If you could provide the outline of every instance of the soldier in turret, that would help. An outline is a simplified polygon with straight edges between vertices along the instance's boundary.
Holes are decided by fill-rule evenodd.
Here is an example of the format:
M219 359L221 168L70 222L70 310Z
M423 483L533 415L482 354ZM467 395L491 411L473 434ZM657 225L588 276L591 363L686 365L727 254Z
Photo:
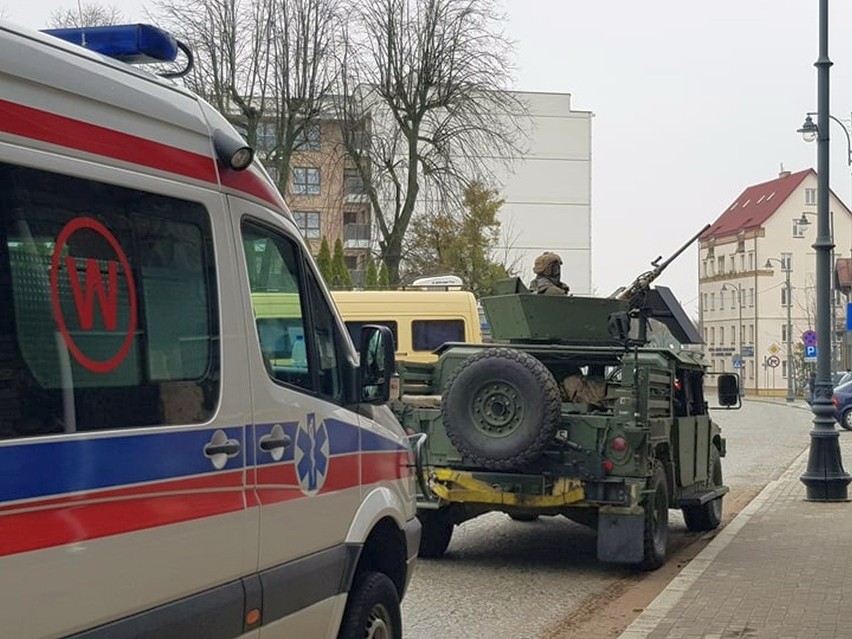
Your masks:
M533 269L536 276L531 282L529 287L530 291L537 294L552 295L567 295L570 289L568 285L560 281L562 260L556 253L550 252L545 252L536 258Z

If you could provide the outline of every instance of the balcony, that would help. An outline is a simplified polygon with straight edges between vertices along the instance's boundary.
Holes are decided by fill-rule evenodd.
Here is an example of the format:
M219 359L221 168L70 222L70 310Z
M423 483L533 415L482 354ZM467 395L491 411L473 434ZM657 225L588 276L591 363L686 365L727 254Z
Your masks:
M346 224L343 228L343 245L344 249L359 249L366 250L371 248L372 229L370 224Z

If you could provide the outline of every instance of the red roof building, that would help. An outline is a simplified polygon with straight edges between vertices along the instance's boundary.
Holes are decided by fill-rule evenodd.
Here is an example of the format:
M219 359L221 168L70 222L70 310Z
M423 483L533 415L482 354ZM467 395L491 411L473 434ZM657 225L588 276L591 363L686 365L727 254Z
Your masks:
M815 328L815 252L812 246L816 236L817 174L812 168L793 173L784 170L774 179L746 187L718 217L699 240L699 313L706 354L714 371L739 372L747 394L786 396L788 375L792 376L793 390L800 389L809 372L802 353L802 333ZM845 258L837 261L838 281L847 295L852 287L852 264L846 264L852 245L852 211L832 192L829 197L836 256ZM851 360L845 341L845 312L847 299L835 291L835 334L819 342L819 347L832 347L835 354L833 369L848 368Z

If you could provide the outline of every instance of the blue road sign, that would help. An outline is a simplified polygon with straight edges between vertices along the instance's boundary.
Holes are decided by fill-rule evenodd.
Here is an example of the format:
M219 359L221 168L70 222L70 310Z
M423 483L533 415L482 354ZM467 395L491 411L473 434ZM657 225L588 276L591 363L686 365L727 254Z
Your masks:
M734 355L733 360L733 366L736 370L737 369L743 368L743 360L739 357Z
M804 345L804 361L816 361L818 354L818 347L815 345Z

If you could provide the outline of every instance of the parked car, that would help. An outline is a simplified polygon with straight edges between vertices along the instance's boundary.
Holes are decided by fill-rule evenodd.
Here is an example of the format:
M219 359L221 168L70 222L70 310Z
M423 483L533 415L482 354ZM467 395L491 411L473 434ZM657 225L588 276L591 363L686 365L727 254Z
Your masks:
M852 378L850 380L834 388L832 400L835 407L835 412L834 417L841 427L847 430L852 430Z
M832 387L836 389L841 386L846 384L848 382L852 381L852 371L837 371L832 374ZM805 400L808 405L812 405L813 401L813 389L810 383L805 391Z

